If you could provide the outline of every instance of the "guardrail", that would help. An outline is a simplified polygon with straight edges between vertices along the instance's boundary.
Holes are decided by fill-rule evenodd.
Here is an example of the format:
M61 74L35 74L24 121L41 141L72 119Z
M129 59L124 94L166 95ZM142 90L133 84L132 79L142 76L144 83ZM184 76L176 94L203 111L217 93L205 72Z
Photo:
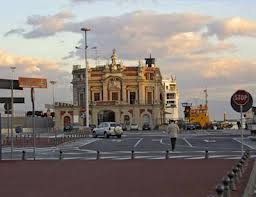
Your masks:
M66 142L74 141L77 139L81 138L85 138L89 136L90 132L69 132L65 133L60 133L55 136L53 135L50 136L41 134L41 133L36 134L36 146L40 146L38 147L45 146L56 146ZM22 147L33 146L33 135L31 134L21 134L19 135L15 135L13 138L13 143L15 147ZM2 138L2 145L6 147L7 146L11 146L11 137L7 137L9 136Z

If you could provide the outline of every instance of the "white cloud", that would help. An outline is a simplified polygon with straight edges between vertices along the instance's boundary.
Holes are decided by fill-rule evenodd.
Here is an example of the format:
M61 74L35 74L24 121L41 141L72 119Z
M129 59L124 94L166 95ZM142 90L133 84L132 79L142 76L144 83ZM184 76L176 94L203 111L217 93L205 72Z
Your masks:
M37 73L41 71L41 69L46 70L55 70L59 69L60 65L57 63L53 61L30 57L23 56L11 54L6 52L6 51L0 49L0 68L3 67L17 66L18 67L27 73Z
M256 61L243 60L236 58L217 58L208 62L208 66L202 71L202 73L205 78L212 79L216 79L223 78L227 80L233 81L234 79L237 81L242 80L245 82L252 81L256 81L254 78L255 78L254 73L256 73Z
M24 29L19 28L9 31L4 35L6 36L11 34L15 34L15 33L23 35L23 37L27 38L31 38L46 37L55 35L58 32L60 32L64 30L66 22L73 18L74 16L71 12L67 11L63 11L51 16L43 16L37 15L29 16L27 19L27 24L32 27L32 31L26 31L25 33Z
M207 35L215 35L220 39L224 39L233 36L246 36L255 37L256 35L256 21L248 20L238 17L233 17L228 19L222 20L217 20L211 23L207 26L208 30Z

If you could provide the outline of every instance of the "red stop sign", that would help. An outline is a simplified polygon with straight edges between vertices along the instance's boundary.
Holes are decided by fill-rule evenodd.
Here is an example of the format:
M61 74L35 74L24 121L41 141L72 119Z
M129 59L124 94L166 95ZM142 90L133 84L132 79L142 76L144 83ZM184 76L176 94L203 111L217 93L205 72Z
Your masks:
M238 105L245 105L249 102L250 96L249 98L249 93L244 90L239 90L235 92L233 96L233 101Z

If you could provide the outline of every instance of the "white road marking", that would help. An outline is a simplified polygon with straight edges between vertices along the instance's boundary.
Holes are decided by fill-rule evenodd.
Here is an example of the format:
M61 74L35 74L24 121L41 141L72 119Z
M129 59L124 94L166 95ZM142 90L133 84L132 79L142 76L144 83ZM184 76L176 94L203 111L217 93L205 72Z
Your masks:
M202 156L197 156L199 157L195 157L187 158L188 159L204 159L206 157Z
M91 140L85 143L80 143L82 144L78 147L80 148L81 146L85 146L89 144L93 143L99 140L100 139L93 139L95 140Z
M143 139L144 138L139 138L141 139L137 141L137 142L134 146L134 148L138 146L139 144Z
M193 147L191 143L185 138L182 139L191 147Z
M123 141L119 139L118 139L112 139L113 142L118 142L119 143Z
M234 160L232 159L236 160L241 159L241 156L237 156L233 157L230 157L225 159L229 159Z
M213 155L209 154L209 158L216 158L227 157L231 155Z
M215 140L210 140L204 139L203 141L207 143L215 143L217 141Z
M243 146L244 145L254 150L256 150L256 148L247 144L243 141ZM233 140L242 144L242 142L239 140L235 138L232 138Z

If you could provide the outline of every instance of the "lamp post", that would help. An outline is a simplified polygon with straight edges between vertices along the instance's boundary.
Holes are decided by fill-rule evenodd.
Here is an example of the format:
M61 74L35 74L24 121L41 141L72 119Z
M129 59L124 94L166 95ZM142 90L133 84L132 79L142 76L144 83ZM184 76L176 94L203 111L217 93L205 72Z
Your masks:
M88 28L81 28L81 31L85 32L84 33L85 49L84 47L85 51L85 57L84 55L85 59L85 97L86 105L85 103L86 115L86 126L89 127L89 109L88 92L88 70L87 53L87 47L88 49L87 42L87 32L91 30Z
M11 88L11 161L13 158L13 124L14 110L13 105L14 101L13 96L13 84L14 76L14 72L16 68L17 67L12 66L14 67L10 67L10 68L12 72Z
M58 81L52 81L54 80L50 81L50 82L52 86L52 92L53 106L54 118L55 120L55 100L54 89L55 91L54 87L57 82ZM55 123L53 120L53 130L55 133L55 145L57 145L56 140L57 140L57 136L55 128Z

